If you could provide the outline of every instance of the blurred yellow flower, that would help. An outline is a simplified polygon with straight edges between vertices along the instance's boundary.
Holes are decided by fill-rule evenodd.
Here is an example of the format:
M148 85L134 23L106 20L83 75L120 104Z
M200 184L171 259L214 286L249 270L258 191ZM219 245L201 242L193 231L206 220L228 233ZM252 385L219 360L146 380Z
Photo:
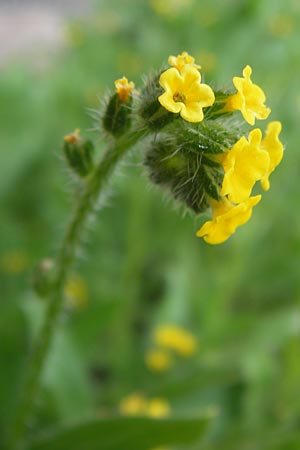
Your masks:
M261 146L264 150L268 152L269 156L269 164L267 172L260 182L264 190L268 190L270 188L269 177L270 175L280 163L283 157L284 148L283 145L279 139L279 135L281 131L282 127L281 123L278 121L274 121L269 123L266 131L266 135L262 142Z
M172 359L170 354L163 350L159 350L155 349L154 350L150 350L146 353L145 357L145 361L148 368L151 370L155 372L162 372L167 371L170 367L172 363Z
M154 418L162 418L168 416L170 412L170 405L165 399L161 398L153 398L148 400L145 396L139 393L134 393L122 399L120 403L119 408L121 414L127 416L144 416Z
M236 228L246 223L250 218L252 214L252 208L261 200L261 195L256 195L258 196L251 197L245 200L245 202L235 205L230 202L225 198L219 202L212 199L213 219L204 223L197 233L197 237L203 237L205 241L210 244L219 244L225 241L235 232Z
M169 17L175 17L185 11L191 5L193 0L150 0L150 3L154 11L159 15Z
M123 102L127 102L131 93L135 86L133 82L128 82L127 78L123 76L122 78L115 81L116 92L117 92L120 101Z
M168 416L170 412L170 406L169 404L165 399L161 398L154 398L149 400L146 409L146 415L150 417L160 419L158 418L163 418Z
M287 36L292 33L295 27L295 20L293 16L292 15L284 14L281 13L270 18L268 25L268 28L269 32L272 36L282 38Z
M163 325L154 330L154 339L157 345L162 346L160 347L168 348L175 351L182 356L188 357L196 353L197 347L197 342L194 336L189 332L177 326L173 325Z
M264 103L266 99L264 92L258 85L252 83L251 77L252 71L251 67L248 64L243 70L243 74L244 78L238 77L233 77L233 82L238 92L227 99L226 110L232 111L237 110L241 111L244 118L250 125L254 125L256 119L266 119L269 115L271 111L270 108L266 107Z
M207 73L210 73L214 71L217 65L217 55L209 50L205 50L197 54L197 59L201 61L203 70Z
M128 416L144 415L146 411L147 405L147 401L145 397L141 394L137 393L133 393L133 394L127 396L121 400L119 407L121 414Z
M205 84L201 84L201 77L200 73L196 68L189 65L185 65L180 73L176 68L171 68L162 73L160 77L160 85L164 88L165 92L158 97L160 104L169 111L173 113L180 113L182 118L189 122L201 122L204 116L202 108L213 105L215 98L212 88Z
M238 203L245 201L251 194L252 189L256 181L262 180L266 173L270 163L270 158L267 151L260 146L262 135L260 129L255 129L250 132L248 141L244 136L235 143L231 150L230 150L223 155L222 165L223 165L225 173L221 190L221 195L228 195L228 197L231 202Z
M88 301L88 290L87 285L84 279L77 274L71 276L67 281L64 288L64 293L68 305L75 309L79 309L86 305Z
M11 274L18 274L22 272L27 269L28 263L28 258L26 254L21 250L12 250L5 253L0 256L0 270L6 273Z
M169 65L173 66L181 72L183 68L187 65L189 65L196 68L196 69L200 69L202 67L199 65L195 64L195 58L190 55L186 52L185 51L180 54L181 55L173 56L174 55L169 56L168 61Z

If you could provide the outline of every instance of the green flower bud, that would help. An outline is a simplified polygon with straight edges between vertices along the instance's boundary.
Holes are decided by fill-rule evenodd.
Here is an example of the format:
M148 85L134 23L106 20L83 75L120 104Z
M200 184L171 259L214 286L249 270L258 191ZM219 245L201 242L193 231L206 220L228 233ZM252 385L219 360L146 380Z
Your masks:
M84 177L92 171L93 167L93 157L94 147L92 142L88 140L84 140L80 138L78 129L72 133L64 137L64 148L63 146L65 156L70 166L79 176Z
M131 126L132 91L134 87L134 82L128 82L127 78L123 77L123 78L115 81L116 92L109 100L102 118L102 123L104 130L115 137L118 137L125 133Z
M35 270L32 279L32 284L33 288L38 295L42 298L47 296L51 290L54 276L54 263L52 259L46 258L41 261Z

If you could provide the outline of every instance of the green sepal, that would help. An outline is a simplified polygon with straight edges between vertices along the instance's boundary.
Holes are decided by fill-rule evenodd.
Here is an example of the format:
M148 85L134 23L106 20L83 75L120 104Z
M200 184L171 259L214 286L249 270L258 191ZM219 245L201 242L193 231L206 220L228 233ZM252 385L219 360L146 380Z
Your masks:
M180 201L195 212L200 213L205 212L210 206L209 198L220 199L219 190L223 177L223 169L217 162L214 164L207 164L208 159L202 153L193 151L178 140L166 136L152 143L146 155L145 164L148 170L150 178L154 183L166 187L175 199Z
M102 124L105 131L111 134L115 137L118 137L122 135L127 131L128 131L131 125L131 114L132 98L130 95L127 101L121 101L117 93L114 93L109 100L102 118Z
M233 91L217 90L215 92L214 90L215 97L215 101L212 106L208 108L204 108L204 118L207 120L215 120L221 118L221 117L230 116L233 114L233 111L227 111L226 108L226 103L229 97L231 97L234 93Z
M65 156L70 166L79 176L84 177L88 175L93 169L94 165L93 163L94 147L93 143L89 140L83 140L80 138L74 142L69 142L65 141L63 146Z

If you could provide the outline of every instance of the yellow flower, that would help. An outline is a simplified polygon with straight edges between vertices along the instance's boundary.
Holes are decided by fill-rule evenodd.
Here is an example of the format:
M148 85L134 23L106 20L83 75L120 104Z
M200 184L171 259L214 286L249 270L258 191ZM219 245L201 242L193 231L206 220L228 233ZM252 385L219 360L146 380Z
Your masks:
M282 127L280 121L269 122L266 132L266 135L261 144L262 148L268 152L270 161L268 167L267 172L260 182L264 190L268 190L270 186L269 179L270 174L273 172L282 159L284 150L283 145L279 139L279 135L281 131Z
M122 78L115 81L116 92L117 92L120 101L123 102L127 102L131 93L135 86L133 82L128 82L127 78L123 76Z
M0 255L0 271L2 271L9 274L17 274L21 273L27 269L29 263L28 258L28 257L24 251L20 250L12 250Z
M266 99L263 90L257 85L252 83L251 79L252 69L248 64L243 70L243 74L244 78L238 77L233 77L233 83L238 92L229 98L227 101L226 110L240 110L244 118L250 125L254 125L256 118L262 120L267 118L271 112L270 108L266 107L264 103Z
M222 165L223 165L225 173L222 186L221 193L223 196L228 195L229 200L235 203L239 203L245 201L250 195L253 187L256 181L263 179L266 173L270 163L270 158L267 151L261 148L261 131L258 129L253 129L249 135L249 143L244 136L235 143L231 150L230 150L223 155Z
M190 55L186 52L182 52L180 55L174 56L173 55L169 56L168 61L169 65L173 66L181 72L183 68L187 65L189 65L196 68L196 69L200 69L202 67L196 64L195 63L195 58Z
M214 103L215 97L211 88L205 84L201 84L201 76L199 72L196 68L189 65L185 65L180 73L176 68L171 68L162 73L160 77L160 85L164 88L165 92L158 97L160 104L169 111L173 113L180 113L182 118L189 122L201 122L204 116L201 108L210 106Z
M67 281L64 288L64 294L66 298L68 305L75 309L79 309L83 307L87 304L88 300L88 292L87 285L85 281L81 276L77 275L72 275Z
M121 400L119 407L121 414L128 416L144 415L147 407L147 401L143 395L138 393L134 393L130 395L129 395Z
M146 415L150 417L159 419L160 418L166 417L169 415L170 411L170 406L168 402L164 399L160 398L154 398L150 400L149 401L146 408Z
M227 240L235 231L237 227L246 223L250 218L252 214L252 208L261 200L261 195L248 198L245 202L238 205L234 205L225 198L219 202L212 200L213 216L212 220L204 223L197 233L197 237L203 237L206 242L210 244L220 244Z
M197 342L193 335L187 331L174 325L165 325L157 328L154 332L154 337L156 344L162 347L171 349L175 351L182 356L186 356L187 357L192 355L196 352L197 346Z
M163 350L159 350L155 349L157 350L150 350L146 353L145 357L145 361L148 368L151 370L155 372L163 372L169 369L172 363L172 359L170 354L169 354Z

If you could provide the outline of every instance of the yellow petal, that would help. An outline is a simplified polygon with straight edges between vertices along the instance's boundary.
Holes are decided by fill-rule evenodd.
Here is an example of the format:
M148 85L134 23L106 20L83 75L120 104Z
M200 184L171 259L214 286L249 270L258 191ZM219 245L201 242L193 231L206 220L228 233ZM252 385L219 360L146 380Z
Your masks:
M179 102L175 102L173 98L173 94L169 92L165 92L160 96L158 98L159 103L166 109L171 112L174 113L179 113L184 105L183 103Z
M269 123L267 128L266 135L262 142L262 148L268 152L270 160L269 166L267 172L265 176L261 181L262 186L264 190L268 190L270 186L269 179L270 174L272 173L282 160L283 156L284 149L283 145L279 139L279 135L281 131L282 127L281 123L278 121L274 121Z
M197 237L204 237L205 242L212 244L219 244L225 241L235 232L236 228L246 223L250 218L252 214L252 208L260 201L261 197L260 195L248 198L246 201L238 205L232 204L225 199L219 202L212 201L213 213L213 219L204 224L197 233Z
M162 73L160 76L159 82L160 84L166 91L175 93L177 90L181 91L183 87L183 79L178 70L174 68L170 68Z
M193 102L195 103L190 103L186 105L181 103L182 107L180 113L181 117L185 120L189 122L195 123L200 122L202 121L204 116L203 112L202 107L199 103Z
M256 181L261 180L266 175L269 164L270 158L267 151L260 147L261 139L261 132L258 128L250 132L249 137L249 143L245 137L243 137L235 144L231 150L226 153L223 162L224 172L225 170L221 191L222 196L228 195L229 200L235 203L239 203L245 201L251 194L252 189Z

